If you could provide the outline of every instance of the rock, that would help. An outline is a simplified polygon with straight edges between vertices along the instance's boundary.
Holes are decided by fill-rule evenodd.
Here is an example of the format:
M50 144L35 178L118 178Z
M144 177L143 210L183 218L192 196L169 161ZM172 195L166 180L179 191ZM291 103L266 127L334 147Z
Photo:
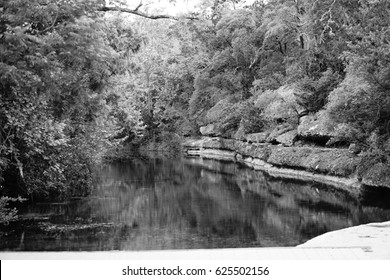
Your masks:
M258 158L263 160L267 160L271 152L268 144L257 143L251 144L237 141L235 144L236 151L244 156L249 156Z
M196 149L200 149L202 147L204 140L205 139L199 138L186 138L182 145L185 148Z
M383 163L378 163L369 167L365 170L362 171L362 183L365 185L379 187L385 187L390 188L390 166L387 165Z
M221 133L217 126L214 124L208 124L208 125L200 127L200 133L204 136L221 136Z
M202 147L203 148L217 149L234 151L236 150L235 145L235 140L231 139L227 139L221 138L215 137L217 138L205 138L203 142Z
M231 151L222 150L212 149L202 149L204 150L200 150L200 156L203 158L207 158L225 161L235 161L235 157L236 153Z
M235 151L236 149L236 141L232 139L225 139L217 137L203 137L199 139L191 139L193 138L188 139L182 144L185 149L193 149L191 150L198 149L202 149L206 148L213 149L217 149Z
M353 143L351 144L350 144L348 149L350 153L354 154L358 154L362 151L362 147L360 145Z
M298 169L331 175L346 177L353 174L356 170L360 162L360 158L350 154L347 149L323 149L307 147L279 147L277 148L273 148L267 162L280 167Z
M281 167L335 176L348 177L353 176L361 162L361 157L351 153L348 149L325 148L311 147L295 147L276 146L265 143L248 143L230 139L204 137L200 139L191 139L182 144L188 154L197 155L213 158L217 158L225 160L243 160L247 162L247 157L258 159L273 165L277 167ZM363 174L359 174L363 180L363 184L374 186L385 186L390 187L390 168L384 164L376 165L369 169ZM291 143L296 135L296 131L290 131L280 136L287 138L286 143Z
M260 159L257 158L252 161L253 168L256 170L265 170L263 169L267 168L271 167L271 165Z
M234 106L237 100L233 100L232 97L228 97L224 99L223 99L218 102L211 108L207 111L206 118L207 123L219 123L225 119L227 115L231 114Z
M302 117L300 123L298 127L298 134L300 138L310 141L313 141L318 143L324 145L334 136L334 129L327 127L326 122L322 116L312 115Z
M246 140L246 136L244 131L244 127L241 125L240 125L237 131L234 133L233 138L233 139L242 141L245 140Z
M325 248L327 247L336 248L338 247L343 248L363 248L368 259L390 259L390 241L389 237L390 233L390 222L385 222L383 223L375 223L353 227L335 231L329 232L314 238L297 247Z
M268 137L267 136L266 142L272 143L277 142L277 137L278 137L288 132L293 130L294 128L289 124L281 124L283 125L279 125L272 130Z
M249 142L256 143L265 143L267 139L268 135L269 137L269 132L263 132L259 133L255 133L249 134L246 136L246 140Z
M287 132L277 137L276 138L276 142L280 143L284 146L290 147L294 145L295 140L296 140L298 135L297 130L293 130L288 132Z

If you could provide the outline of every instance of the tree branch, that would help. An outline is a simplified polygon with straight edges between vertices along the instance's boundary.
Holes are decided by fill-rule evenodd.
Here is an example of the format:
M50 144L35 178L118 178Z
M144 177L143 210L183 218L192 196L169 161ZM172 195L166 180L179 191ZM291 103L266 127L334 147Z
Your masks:
M142 0L141 0L139 4L134 10L134 11L138 11L139 9L143 4L142 5Z
M146 18L155 20L156 19L165 19L178 20L183 17L179 17L165 14L148 14L139 10L139 9L142 4L141 2L135 9L131 9L122 7L112 7L104 6L97 10L107 12L120 12L133 14L139 16ZM184 19L194 20L198 20L200 18L193 16L185 16Z
M46 32L53 28L55 25L57 21L59 14L59 8L60 7L56 6L56 14L54 19L53 20L52 24L48 27L38 33L42 33L41 34Z

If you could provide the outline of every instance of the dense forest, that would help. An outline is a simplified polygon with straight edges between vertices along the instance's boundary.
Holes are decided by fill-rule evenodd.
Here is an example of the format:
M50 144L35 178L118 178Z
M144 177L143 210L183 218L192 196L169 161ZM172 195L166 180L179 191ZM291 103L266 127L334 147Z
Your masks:
M0 0L0 222L5 223L16 217L16 210L8 207L15 201L60 200L88 195L92 189L94 168L105 160L120 157L137 149L162 150L179 153L181 138L205 134L243 140L247 134L276 130L285 131L296 129L303 121L312 120L327 133L312 135L311 144L332 147L352 147L364 158L363 165L378 163L388 167L390 159L390 2L386 0L272 0L266 1L208 0L199 1L196 12L179 15L155 12L152 3L145 5L142 1L60 0Z

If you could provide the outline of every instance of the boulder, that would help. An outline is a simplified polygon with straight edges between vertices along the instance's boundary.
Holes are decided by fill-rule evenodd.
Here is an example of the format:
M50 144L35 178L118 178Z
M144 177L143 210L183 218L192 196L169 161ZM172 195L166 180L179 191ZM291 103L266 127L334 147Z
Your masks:
M200 156L203 158L207 158L225 161L234 161L236 160L235 155L236 157L236 153L232 151L221 150L215 149L202 149L204 150L200 150Z
M203 149L215 149L226 150L235 151L236 149L236 142L239 142L232 139L227 139L216 137L204 137L200 138L190 138L186 140L182 143L182 146L186 149L193 149L191 150L198 149L196 150Z
M251 144L238 141L235 144L235 148L237 153L239 153L244 156L248 156L258 158L263 160L267 160L270 154L270 149L269 144L259 143L257 143Z
M365 185L379 187L385 187L390 188L390 166L387 165L383 163L378 163L369 167L365 170L362 171L362 183Z
M221 136L222 134L220 130L217 126L218 125L212 124L208 124L208 125L200 127L200 133L204 136Z
M353 154L359 154L362 150L362 149L361 145L355 144L357 143L351 143L348 148L349 152Z
M279 125L274 128L269 135L266 140L267 142L271 143L278 142L277 139L280 136L290 131L294 130L293 126L290 124L286 124L288 123L280 125Z
M200 138L185 138L185 139L182 144L183 147L188 149L200 149L202 147L204 140Z
M236 140L240 140L241 141L246 140L246 137L243 125L240 125L238 129L234 134L232 138Z
M268 135L269 137L269 132L261 132L259 133L254 133L246 135L246 139L248 142L257 143L265 143L267 139Z
M232 139L227 139L216 137L214 138L204 138L204 140L202 144L202 148L217 149L226 150L235 151L235 143L236 141Z
M291 131L290 131L280 135L281 136L276 137L276 142L280 143L284 146L290 147L293 146L296 140L298 135L297 130L293 130Z
M334 129L328 126L327 127L327 122L324 117L316 115L308 115L310 116L305 116L300 119L300 123L298 127L298 134L300 138L305 140L317 142L320 144L325 145L334 135Z

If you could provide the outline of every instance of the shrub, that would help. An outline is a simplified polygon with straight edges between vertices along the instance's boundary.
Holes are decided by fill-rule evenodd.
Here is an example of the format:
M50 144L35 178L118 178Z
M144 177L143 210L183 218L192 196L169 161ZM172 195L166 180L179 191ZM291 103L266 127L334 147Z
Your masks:
M14 208L11 209L7 207L10 202L20 202L25 201L19 197L20 198L12 198L4 196L3 196L1 197L0 198L0 224L8 224L9 222L14 220L17 219L17 210Z
M297 103L304 108L307 112L312 113L317 112L324 107L327 102L328 95L340 82L340 75L336 73L329 69L327 71L323 72L321 77L317 80L310 78L306 77L300 80L297 84L297 86L300 90L295 93L296 97Z
M266 125L266 122L263 116L262 117L262 112L260 108L256 107L252 102L246 101L248 102L243 103L241 107L243 108L241 110L242 114L241 121L241 125L245 134L251 133L262 132Z

